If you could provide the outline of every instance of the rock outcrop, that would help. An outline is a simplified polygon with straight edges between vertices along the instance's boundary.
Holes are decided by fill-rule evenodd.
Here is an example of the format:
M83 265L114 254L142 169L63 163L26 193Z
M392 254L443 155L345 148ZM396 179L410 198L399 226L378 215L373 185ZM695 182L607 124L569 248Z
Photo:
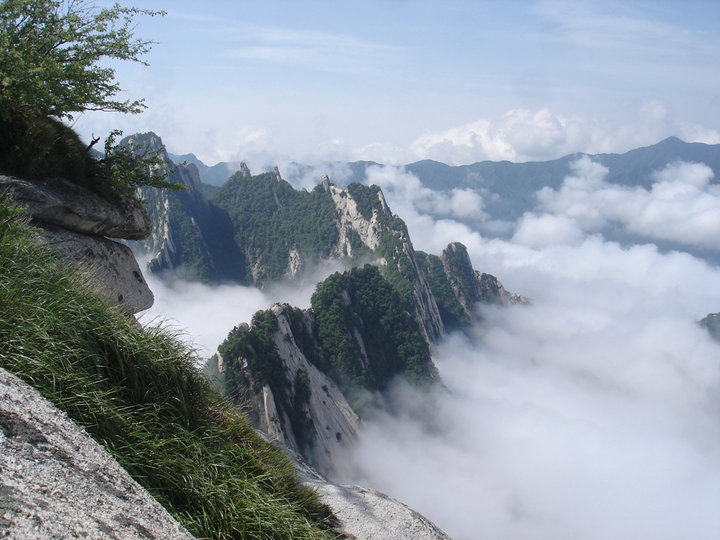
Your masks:
M359 540L451 540L442 530L424 516L397 500L379 491L356 485L344 485L331 482L304 463L301 459L289 452L295 460L299 477L303 484L312 488L318 495L323 503L329 507L337 519L336 532L348 538Z
M0 176L0 195L9 197L15 205L24 207L35 225L42 229L40 239L71 261L78 264L97 286L111 301L130 313L136 313L152 306L154 298L130 249L125 245L109 238L117 238L133 240L145 238L151 230L150 216L141 203L126 197L114 197L108 200L93 192L63 179L50 179L32 182L12 177Z
M452 242L445 248L440 256L442 267L455 296L465 312L474 320L475 306L478 302L501 305L516 304L522 304L527 301L520 295L507 293L502 284L495 276L474 270L465 246L458 242Z
M217 372L222 380L231 379L236 383L229 393L232 399L243 406L255 426L274 440L309 460L313 465L327 474L331 472L333 460L343 450L348 448L356 441L359 418L336 383L309 359L302 343L302 338L292 327L298 324L305 328L307 337L315 332L315 323L310 312L303 312L299 321L291 322L292 310L288 305L274 304L269 310L278 322L271 336L271 346L277 354L278 364L276 368L282 372L280 379L259 384L257 374L250 365L250 359L246 357L217 354L209 360L210 372ZM232 332L243 333L252 331L248 325L241 325Z
M371 192L371 199L361 211L351 189L343 190L328 183L327 191L331 194L335 207L338 232L338 241L331 253L336 259L345 256L353 257L358 248L357 239L361 242L361 246L374 255L381 266L391 267L392 271L411 283L414 312L421 322L428 341L432 341L444 335L444 326L436 303L424 274L419 268L408 232L404 222L392 214L380 189L363 188ZM324 187L328 177L322 179Z
M720 341L720 313L711 313L698 322L700 325L707 329L707 330L714 339Z
M193 538L149 493L132 479L110 454L36 391L13 375L0 368L0 472L0 537L31 539L60 538L75 538L172 539L189 539Z
M198 170L195 164L172 164L160 137L151 132L135 135L124 140L139 148L146 148L163 156L168 170L168 180L183 186L184 190L179 191L144 188L141 193L152 219L151 231L142 242L132 243L132 247L138 251L149 254L148 271L158 273L169 271L184 277L209 282L235 281L241 283L245 281L245 265L243 257L234 241L234 232L227 213L208 201L203 192Z

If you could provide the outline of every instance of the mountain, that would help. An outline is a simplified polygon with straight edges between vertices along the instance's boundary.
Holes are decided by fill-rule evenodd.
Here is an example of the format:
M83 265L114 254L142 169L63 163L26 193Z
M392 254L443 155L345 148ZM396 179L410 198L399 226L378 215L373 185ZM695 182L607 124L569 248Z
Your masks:
M623 154L572 154L551 161L518 163L483 161L471 165L451 166L428 160L416 162L405 166L406 170L416 175L426 187L435 190L470 189L482 195L485 203L484 211L493 219L504 220L515 220L534 207L536 192L544 187L558 189L570 171L570 164L585 155L609 169L607 181L618 185L650 187L652 183L651 173L677 161L706 163L715 173L715 181L720 180L720 145L711 145L700 143L686 143L675 137L670 137L654 145L632 150Z
M265 311L256 313L250 325L242 324L234 328L205 367L233 402L245 407L255 425L306 459L322 473L332 474L338 454L355 442L360 420L371 401L384 408L389 407L384 398L385 392L398 376L414 385L429 386L439 382L438 372L431 359L430 346L419 320L403 308L403 301L376 266L367 264L329 277L317 286L308 311L277 303ZM455 243L444 250L434 281L446 284L448 298L443 297L442 306L451 305L458 320L447 319L458 327L475 319L476 302L507 304L521 299L507 294L496 278L472 270L464 245Z
M181 155L172 154L168 154L169 159L175 163L187 165L192 164L198 169L198 174L204 183L214 186L222 186L232 174L241 169L243 162L221 162L211 166L206 165L194 154L190 153Z
M698 322L699 324L705 328L714 339L720 341L720 313L711 313Z
M247 169L237 172L209 200L203 195L196 167L192 165L171 165L170 179L187 186L185 191L154 191L142 192L153 220L153 232L140 247L151 255L148 270L158 273L171 271L184 277L213 283L228 281L260 287L279 280L297 280L321 261L332 259L355 265L365 262L374 262L380 266L384 276L398 295L404 310L416 316L428 341L436 340L444 334L444 324L430 286L416 259L405 223L391 212L379 187L352 183L344 190L332 184L327 176L311 191L295 189L281 177L279 171L252 176ZM155 134L143 134L135 143L137 147L163 145Z
M280 281L294 282L322 261L335 260L352 267L347 272L333 274L317 286L308 311L281 304L255 314L251 324L238 324L205 367L232 401L245 406L254 424L304 457L321 471L331 472L335 454L356 439L358 422L369 401L384 405L384 392L398 376L419 385L433 384L439 379L429 349L449 328L464 329L477 322L477 302L505 304L524 301L507 293L495 277L474 270L464 245L452 242L439 256L415 252L405 222L391 211L380 188L352 182L343 189L331 183L326 174L311 191L294 189L277 170L253 176L246 167L231 176L209 200L201 192L195 165L176 165L171 177L189 188L179 193L163 191L146 197L154 223L153 234L145 246L153 254L149 267L152 272L178 271L185 277L213 281L221 261L229 261L233 281L260 287ZM158 137L145 134L147 145L161 145Z
M176 164L171 161L160 138L153 132L129 136L124 142L132 141L135 146L143 151L158 151L162 153L169 173L168 179L185 187L183 191L161 190L142 188L141 195L152 218L152 232L143 242L131 244L136 250L151 254L147 269L151 272L171 271L178 275L206 282L220 282L231 281L244 283L246 265L242 254L233 240L234 232L228 214L205 197L196 164Z
M720 182L720 144L688 143L672 136L658 143L619 154L572 154L548 161L519 163L484 161L468 165L452 166L430 160L425 160L405 165L402 169L416 176L424 187L433 190L437 196L455 200L460 194L456 190L469 190L482 205L481 211L452 214L452 219L462 223L488 238L510 238L516 232L519 220L527 213L543 213L536 194L543 188L558 190L563 184L564 179L574 173L570 165L584 156L608 169L604 180L609 184L649 191L657 178L652 174L678 162L704 163L714 172L713 184ZM663 252L683 251L714 264L720 263L720 254L712 246L683 242L669 238L649 237L611 220L596 231L607 239L627 246L652 242ZM383 165L372 162L359 161L350 163L330 162L314 167L293 163L286 172L288 181L294 186L307 185L311 173L333 171L333 181L342 188L355 182L367 183L367 169ZM426 206L421 211L437 219L445 219L452 210L448 205Z

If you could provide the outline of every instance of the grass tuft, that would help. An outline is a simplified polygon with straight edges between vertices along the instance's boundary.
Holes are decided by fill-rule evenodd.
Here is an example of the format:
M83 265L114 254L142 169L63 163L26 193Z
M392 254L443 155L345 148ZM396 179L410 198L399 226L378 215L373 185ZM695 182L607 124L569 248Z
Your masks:
M291 461L277 448L259 438L243 414L227 405L195 368L196 358L192 350L159 324L145 329L107 303L78 272L69 269L55 255L34 241L34 232L23 219L19 211L0 200L0 366L20 376L71 417L114 455L121 465L174 515L195 536L201 538L267 538L300 539L333 538L328 525L333 517L312 490L299 485Z

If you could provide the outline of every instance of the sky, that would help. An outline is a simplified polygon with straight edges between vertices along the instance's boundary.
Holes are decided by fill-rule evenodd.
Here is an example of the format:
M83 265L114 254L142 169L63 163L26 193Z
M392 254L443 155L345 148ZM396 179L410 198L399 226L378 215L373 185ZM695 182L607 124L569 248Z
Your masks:
M368 160L397 165L428 158L461 165L487 159L519 161L551 159L575 152L622 152L675 135L687 141L720 143L720 3L711 0L598 2L492 1L246 1L212 0L205 2L146 0L142 8L167 11L165 17L139 17L135 35L157 42L145 58L149 66L131 63L114 65L125 98L145 98L148 108L143 114L126 116L109 113L84 113L74 125L86 139L120 128L127 134L151 130L161 136L171 153L194 153L206 162L246 160L254 171L276 163Z

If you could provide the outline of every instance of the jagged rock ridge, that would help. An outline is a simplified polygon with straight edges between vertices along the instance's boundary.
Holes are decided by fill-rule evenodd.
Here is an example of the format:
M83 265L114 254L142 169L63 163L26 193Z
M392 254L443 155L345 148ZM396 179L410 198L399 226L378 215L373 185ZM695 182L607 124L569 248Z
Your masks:
M426 336L419 321L402 308L402 300L374 266L367 265L328 278L317 287L310 310L300 310L287 305L277 304L253 317L252 325L242 324L234 329L208 364L208 369L219 374L231 399L246 406L255 425L303 456L322 473L332 474L336 457L357 438L358 416L369 403L384 405L382 394L395 377L402 376L417 384L431 384L439 378L432 360ZM462 311L461 300L465 306L463 322L475 320L476 302L507 304L516 301L493 276L476 272L471 268L464 246L456 243L449 246L443 254L460 253L458 258L444 267L440 264L444 282L456 308ZM450 284L462 282L470 274L472 281L454 289ZM459 321L448 319L449 327Z
M718 341L720 341L720 313L711 313L699 321L699 324L705 328L709 332L712 337Z

